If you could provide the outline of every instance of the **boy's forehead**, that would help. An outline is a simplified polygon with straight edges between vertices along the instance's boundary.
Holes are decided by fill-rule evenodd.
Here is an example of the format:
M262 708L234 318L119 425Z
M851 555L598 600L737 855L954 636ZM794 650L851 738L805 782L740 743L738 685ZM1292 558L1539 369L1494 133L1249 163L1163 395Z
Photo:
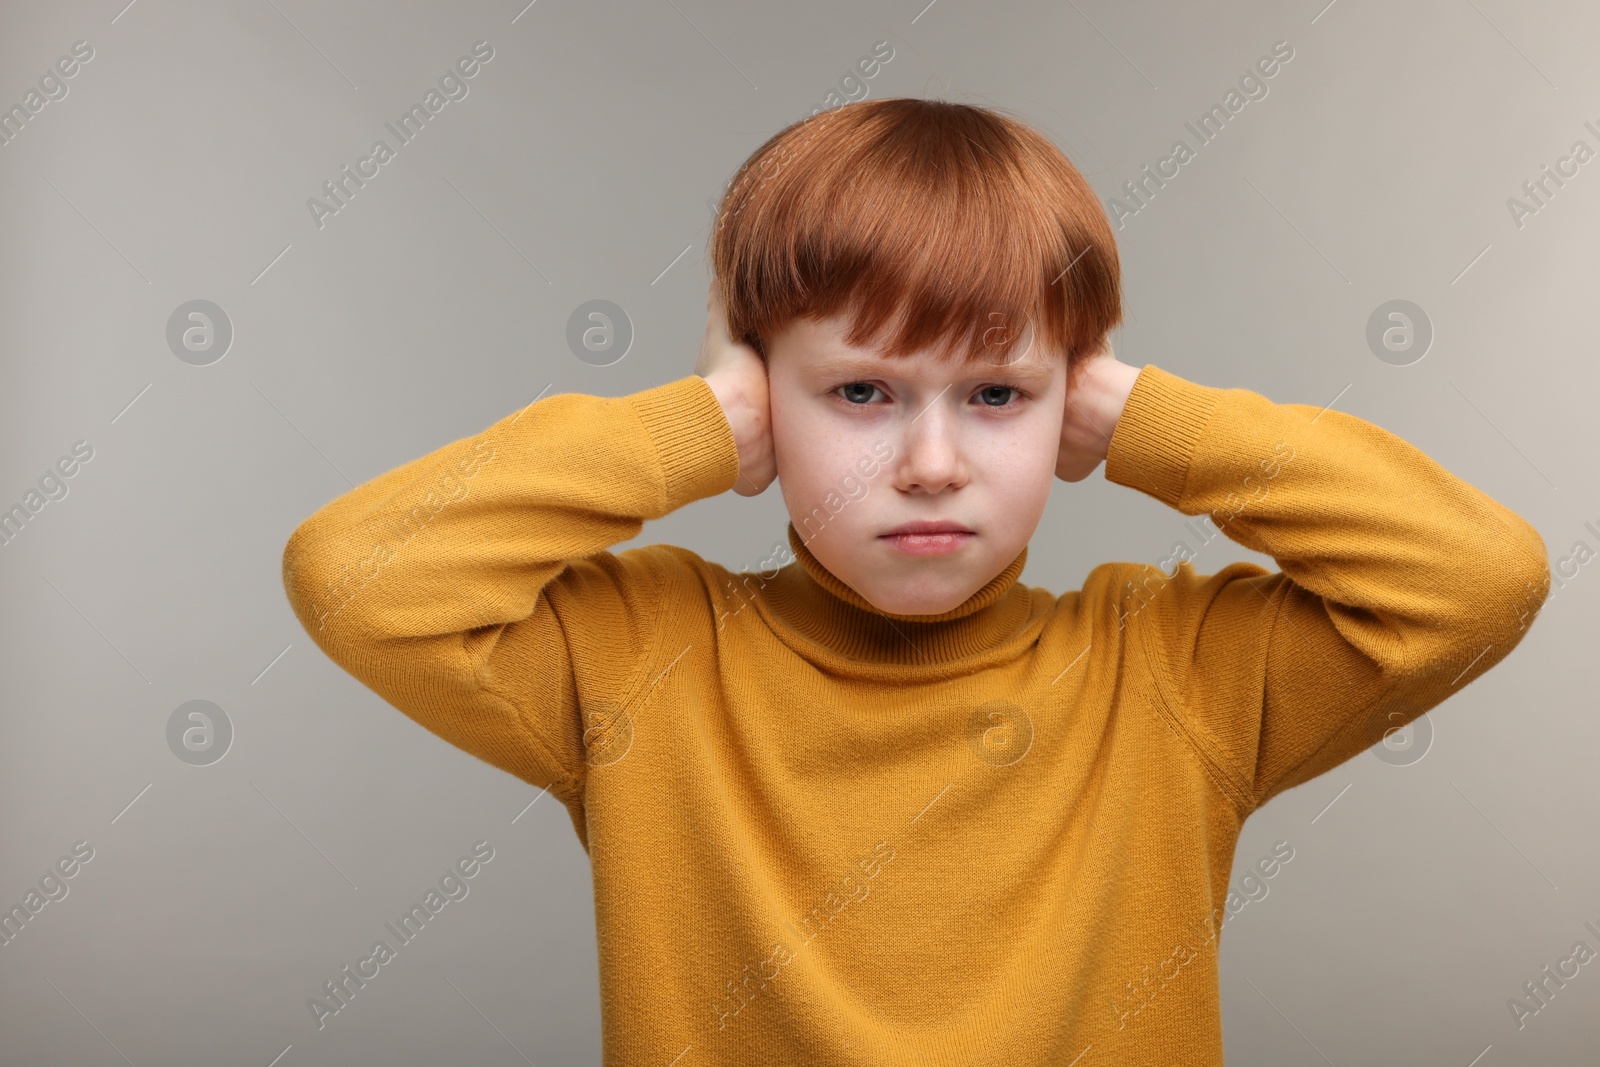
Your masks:
M946 376L967 377L1002 370L1041 380L1050 380L1060 362L1033 344L1035 337L1031 332L1017 342L1009 353L990 360L969 358L966 353L946 355L931 347L901 356L884 357L881 344L869 343L854 347L845 341L849 323L840 316L820 321L801 318L793 324L791 352L807 373L821 376L859 374L871 376Z

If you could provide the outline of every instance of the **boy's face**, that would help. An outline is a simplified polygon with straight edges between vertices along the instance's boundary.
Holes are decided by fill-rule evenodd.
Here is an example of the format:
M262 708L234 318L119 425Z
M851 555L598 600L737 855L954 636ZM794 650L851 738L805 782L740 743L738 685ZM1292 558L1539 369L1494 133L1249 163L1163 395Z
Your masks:
M939 614L958 606L1010 564L1026 545L1041 517L1055 477L1064 409L1065 361L1036 345L1008 365L941 360L928 350L890 360L844 342L849 323L837 316L820 322L798 317L766 341L772 433L779 484L795 529L819 562L880 610L896 614ZM972 532L950 538L954 547L936 552L882 535L917 519L951 521Z

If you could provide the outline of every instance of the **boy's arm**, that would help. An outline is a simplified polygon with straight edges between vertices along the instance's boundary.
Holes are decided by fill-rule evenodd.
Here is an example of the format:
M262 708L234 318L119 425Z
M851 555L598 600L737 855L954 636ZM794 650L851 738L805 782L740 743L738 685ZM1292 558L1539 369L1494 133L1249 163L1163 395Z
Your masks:
M1198 576L1189 562L1208 536L1201 523L1189 523L1162 565L1130 568L1117 608L1132 645L1142 646L1175 726L1189 735L1245 816L1279 792L1327 771L1425 713L1508 655L1549 592L1550 576L1544 543L1532 526L1395 435L1351 415L1301 404L1276 404L1251 390L1205 388L1148 364L1138 374L1108 443L1106 479L1144 492L1188 515L1207 515L1230 539L1276 559L1280 573L1241 562Z
M283 579L290 604L303 626L328 656L387 701L441 738L569 801L581 787L585 764L583 710L626 707L659 635L667 556L648 547L612 555L608 547L638 535L644 522L733 486L739 457L723 408L702 377L691 376L624 397L556 394L505 417L474 437L464 438L389 471L324 505L293 532L283 553Z

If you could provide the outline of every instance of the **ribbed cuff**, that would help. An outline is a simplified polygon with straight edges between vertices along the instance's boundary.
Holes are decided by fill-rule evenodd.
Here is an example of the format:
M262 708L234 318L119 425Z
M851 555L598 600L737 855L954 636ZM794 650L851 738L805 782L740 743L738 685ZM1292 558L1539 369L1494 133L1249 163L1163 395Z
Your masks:
M628 397L657 447L665 480L666 514L693 501L725 492L735 485L739 471L739 458L731 427L717 397L703 377L694 375L632 394Z
M1110 441L1104 474L1108 481L1144 492L1173 507L1179 506L1199 437L1222 398L1223 391L1187 381L1150 363L1142 366Z

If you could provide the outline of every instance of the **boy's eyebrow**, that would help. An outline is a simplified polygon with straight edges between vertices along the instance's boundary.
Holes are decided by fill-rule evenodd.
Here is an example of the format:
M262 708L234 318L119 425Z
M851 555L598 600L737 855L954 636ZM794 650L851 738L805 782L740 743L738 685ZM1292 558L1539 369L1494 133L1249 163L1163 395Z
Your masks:
M894 377L894 362L857 357L842 356L818 360L809 365L810 372L819 377L829 377L853 375ZM992 375L1010 377L1040 385L1047 385L1053 379L1053 366L1035 361L1023 360L1009 364L974 362L960 364L970 369L973 379Z

